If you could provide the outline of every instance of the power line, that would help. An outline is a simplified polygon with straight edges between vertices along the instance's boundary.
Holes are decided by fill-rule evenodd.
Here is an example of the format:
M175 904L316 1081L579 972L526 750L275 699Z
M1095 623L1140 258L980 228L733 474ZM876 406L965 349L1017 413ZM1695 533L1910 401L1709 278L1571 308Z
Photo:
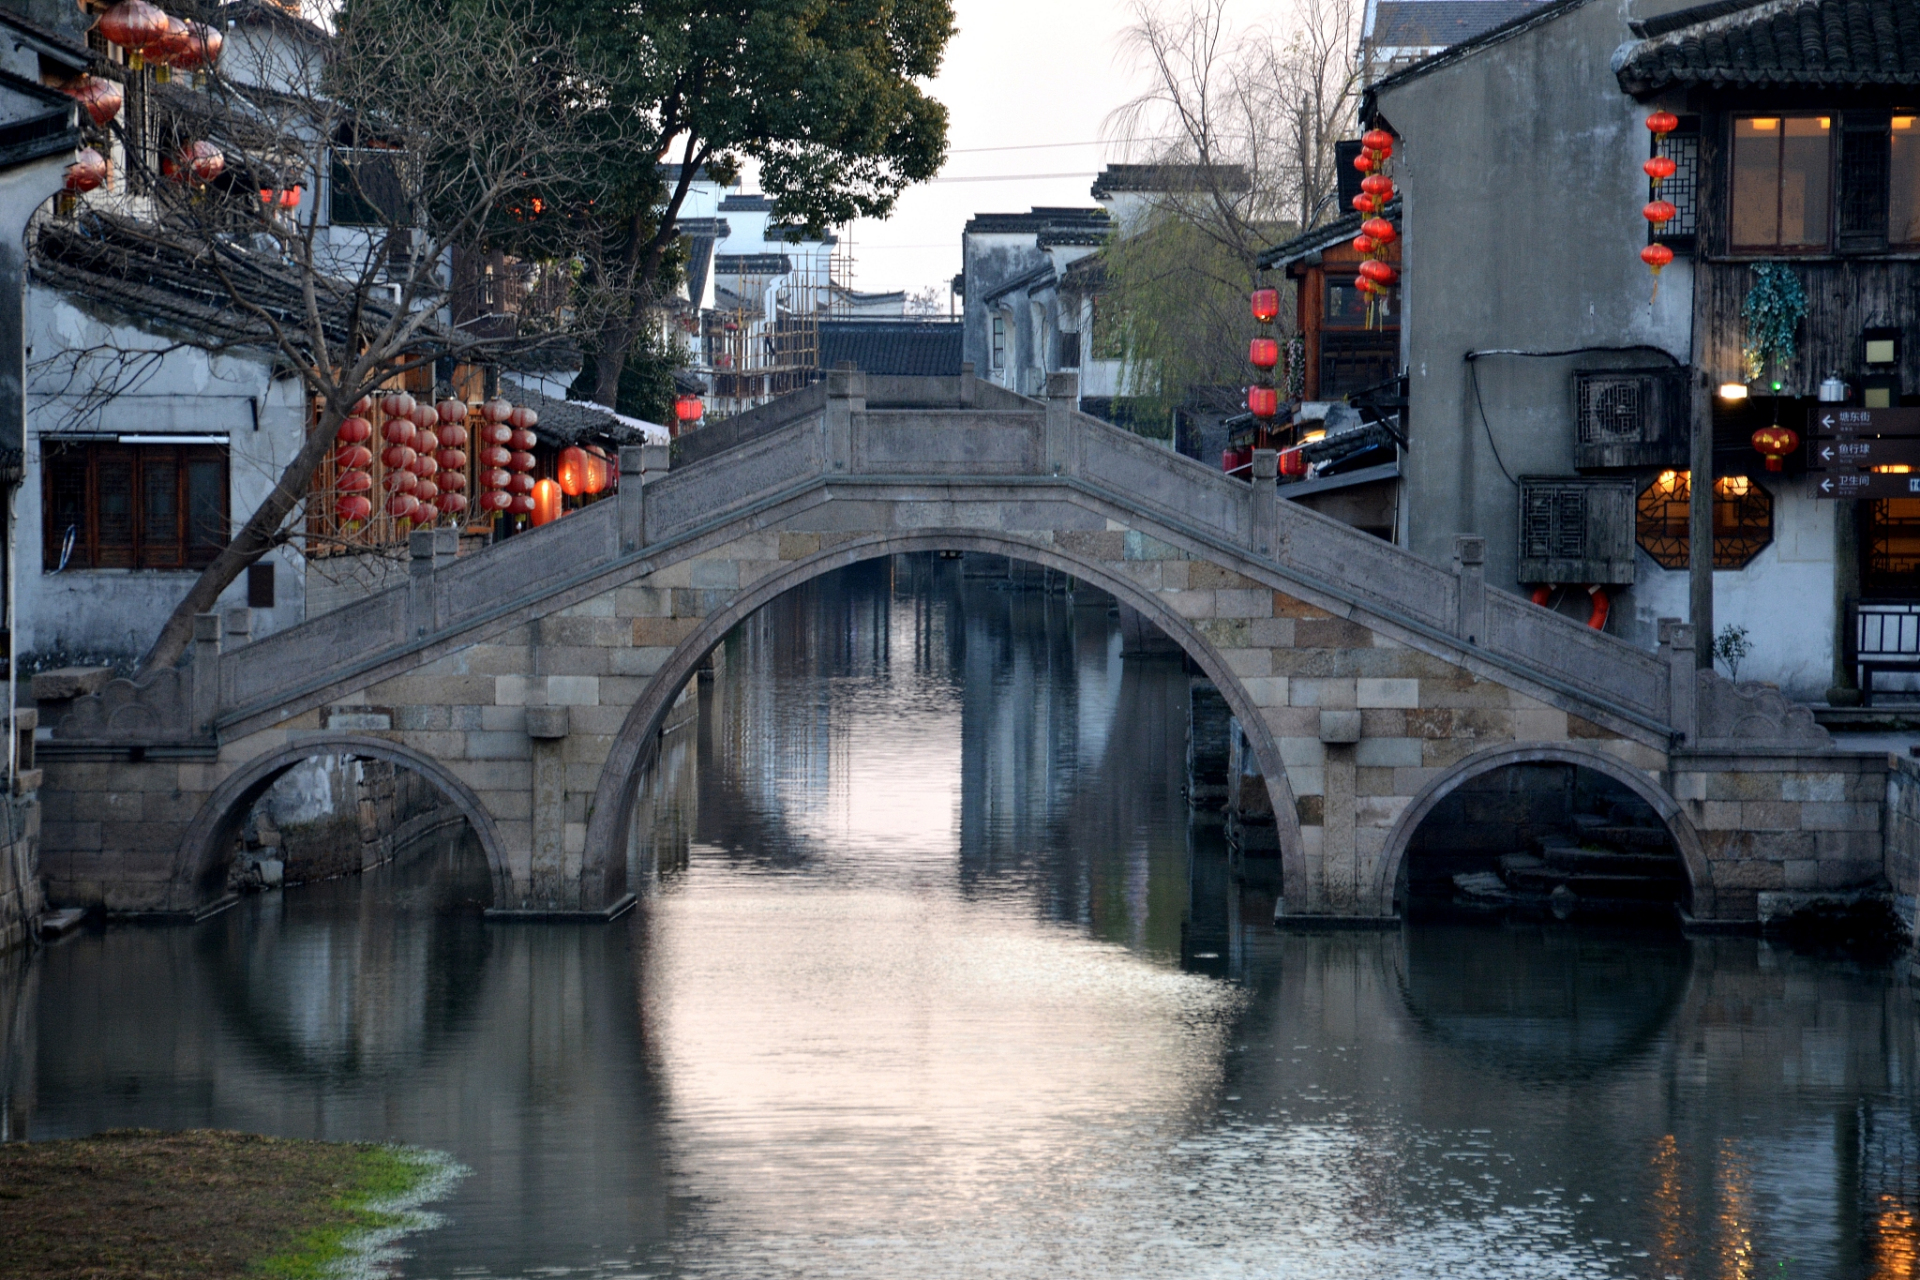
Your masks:
M1166 138L1138 138L1134 139L1099 139L1080 142L1063 142L1044 144L1022 144L1003 146L949 149L949 155L1066 148L1101 145L1125 145L1137 142L1166 141Z
M1074 178L1091 178L1097 176L1097 171L1073 171L1070 172L950 177L938 177L931 179L929 183L959 183L1065 179Z

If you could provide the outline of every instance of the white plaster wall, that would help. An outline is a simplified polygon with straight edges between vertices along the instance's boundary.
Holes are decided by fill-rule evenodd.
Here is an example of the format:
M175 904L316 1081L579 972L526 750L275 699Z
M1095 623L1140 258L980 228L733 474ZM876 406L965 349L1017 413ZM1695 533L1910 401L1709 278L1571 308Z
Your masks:
M1776 683L1790 696L1803 701L1822 701L1831 684L1835 619L1833 592L1835 504L1805 497L1803 479L1763 480L1775 498L1775 538L1744 570L1717 570L1714 575L1714 615L1716 631L1731 624L1746 627L1752 651L1739 668L1740 679ZM1638 581L1634 588L1636 620L1651 634L1652 625L1659 617L1687 617L1690 583L1687 572L1663 570L1642 552L1636 555Z
M161 351L168 341L81 309L57 292L34 285L27 296L28 369L26 475L18 497L18 644L22 653L58 646L91 651L142 652L198 574L192 571L68 570L52 575L43 568L41 444L58 436L103 438L124 434L221 435L229 436L230 516L235 526L255 509L297 451L305 428L304 397L297 379L272 380L265 359L216 358L194 350L169 351L138 379L115 382L126 390L103 405L85 406L78 394L104 376L98 363L71 379L69 353L78 350ZM267 557L276 564L276 606L255 613L256 637L304 619L303 560L293 548L282 548ZM221 610L246 603L244 576L222 594Z

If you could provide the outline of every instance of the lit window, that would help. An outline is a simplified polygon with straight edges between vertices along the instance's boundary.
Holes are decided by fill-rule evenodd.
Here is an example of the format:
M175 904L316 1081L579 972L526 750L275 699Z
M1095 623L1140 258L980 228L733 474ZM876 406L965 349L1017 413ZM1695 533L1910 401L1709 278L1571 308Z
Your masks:
M1825 248L1830 236L1832 117L1819 116L1784 116L1780 117L1737 117L1734 124L1732 186L1731 242L1735 249Z
M1891 203L1889 225L1889 241L1898 244L1920 244L1920 127L1916 127L1916 116L1894 116L1892 120L1890 166Z
M1773 503L1769 491L1747 476L1728 476L1716 480L1713 510L1715 569L1741 569L1770 544L1772 537ZM1637 507L1637 539L1642 549L1663 568L1681 570L1689 567L1690 544L1689 515L1690 485L1688 471L1663 471L1639 496Z

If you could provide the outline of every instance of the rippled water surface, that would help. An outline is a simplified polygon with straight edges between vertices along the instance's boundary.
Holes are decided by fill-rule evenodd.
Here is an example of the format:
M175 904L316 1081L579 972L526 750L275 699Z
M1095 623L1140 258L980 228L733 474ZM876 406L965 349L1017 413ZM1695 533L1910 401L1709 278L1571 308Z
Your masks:
M474 1171L445 1206L450 1224L415 1241L407 1275L635 1275L750 1278L1203 1277L1907 1277L1915 1275L1920 1146L1914 1137L1914 996L1888 973L1733 939L1425 925L1390 934L1277 935L1268 897L1231 884L1217 827L1190 826L1182 790L1189 675L1177 658L1127 655L1106 601L964 579L957 562L916 558L864 567L777 603L731 638L698 688L698 717L667 735L642 805L657 883L639 911L612 927L489 925L456 906L486 880L468 839L432 839L380 874L259 897L197 929L83 932L0 974L0 1121L9 1137L54 1138L120 1125L216 1126L342 1139L395 1139L448 1150Z

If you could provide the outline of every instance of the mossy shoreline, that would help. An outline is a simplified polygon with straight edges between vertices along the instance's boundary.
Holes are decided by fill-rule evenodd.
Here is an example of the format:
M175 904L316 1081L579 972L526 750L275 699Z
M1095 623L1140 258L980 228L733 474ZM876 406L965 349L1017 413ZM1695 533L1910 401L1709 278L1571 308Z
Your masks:
M262 1277L297 1280L379 1274L401 1237L439 1224L422 1206L445 1195L464 1170L437 1153L395 1146L314 1142L217 1131L115 1130L75 1140L0 1144L0 1274L12 1280L134 1280L185 1280L189 1277Z

